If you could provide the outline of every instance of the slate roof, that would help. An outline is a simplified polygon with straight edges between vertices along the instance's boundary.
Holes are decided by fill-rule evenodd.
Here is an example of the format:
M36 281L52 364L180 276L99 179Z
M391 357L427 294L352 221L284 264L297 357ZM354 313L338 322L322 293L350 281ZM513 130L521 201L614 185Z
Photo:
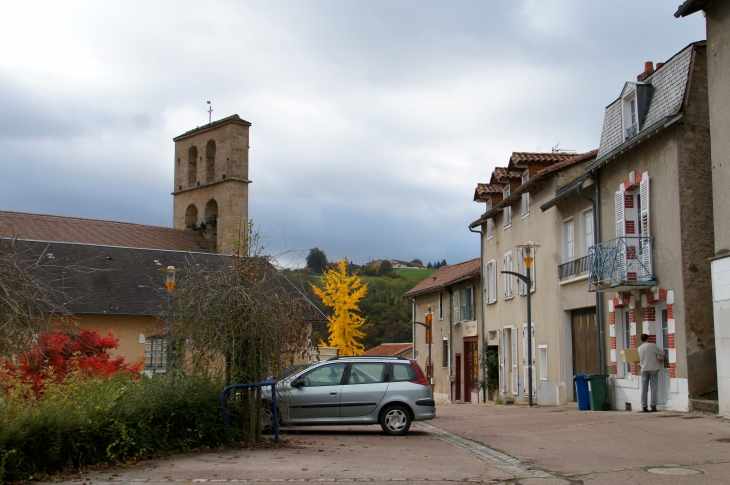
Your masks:
M694 47L705 42L697 42L689 45L670 59L645 79L643 83L650 86L650 93L641 128L636 137L646 130L651 130L671 117L676 115L681 111L686 89L689 79L690 66ZM620 97L606 107L603 126L597 159L598 164L602 158L608 155L626 142L623 133L621 115L621 99Z
M173 141L177 141L195 134L209 130L230 122L237 123L246 126L251 126L251 123L245 120L241 119L238 114L234 114L225 118L215 121L205 125L188 131L174 138L173 137Z
M468 261L452 265L444 266L410 290L404 294L404 297L414 296L431 292L445 287L455 283L480 276L480 259L476 258Z
M401 356L413 350L413 343L385 343L364 352L361 356Z
M233 257L229 255L104 246L61 242L45 242L17 240L16 244L21 258L40 261L44 278L62 301L56 302L70 313L79 315L91 314L149 316L157 317L165 314L167 302L167 290L164 283L166 274L160 270L170 266L183 269L199 266L212 270L232 267ZM294 297L304 297L280 272L274 272L281 280L278 284L289 289ZM326 321L326 317L312 305L310 311L303 319L307 321ZM0 239L0 252L10 244L10 239ZM176 274L177 282L184 282L185 271Z
M19 239L41 241L69 242L112 246L171 250L176 251L213 252L206 239L198 232L155 226L150 226L123 222L5 211L0 211L0 237L15 237Z

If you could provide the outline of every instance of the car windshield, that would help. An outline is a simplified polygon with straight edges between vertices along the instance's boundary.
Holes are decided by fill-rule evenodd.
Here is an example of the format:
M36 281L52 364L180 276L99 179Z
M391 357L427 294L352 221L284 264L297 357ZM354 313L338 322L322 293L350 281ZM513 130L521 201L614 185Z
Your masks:
M299 364L289 367L284 370L277 376L277 380L280 381L285 379L307 368L314 363L302 363L304 364Z

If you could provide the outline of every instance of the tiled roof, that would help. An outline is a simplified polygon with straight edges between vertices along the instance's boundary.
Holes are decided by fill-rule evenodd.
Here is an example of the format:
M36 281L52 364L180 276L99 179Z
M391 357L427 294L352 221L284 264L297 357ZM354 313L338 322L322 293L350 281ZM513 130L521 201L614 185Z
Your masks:
M538 152L513 152L510 158L510 165L529 163L552 164L574 157L575 153L559 152L546 152L542 153Z
M514 174L510 173L507 167L496 167L493 172L490 180L490 184L500 183L501 180L505 179L521 179L521 174Z
M538 171L538 175L548 174L551 173L556 172L579 163L584 162L596 157L599 150L595 149L588 152L581 154L575 155L574 153L570 158L554 164L547 167Z
M474 201L479 201L491 194L502 194L504 190L500 187L497 187L491 184L478 183L474 195Z
M643 83L650 86L649 100L643 116L643 121L638 134L667 118L677 114L682 110L684 96L689 79L690 64L695 46L703 43L699 42L691 44L677 54L646 78ZM621 117L621 97L606 107L600 145L597 156L599 160L621 145L626 141L623 133Z
M0 237L13 237L26 240L67 242L125 247L201 252L213 252L206 239L199 232L121 222L18 212L0 211Z
M561 170L595 159L598 150L593 150L588 152L580 154L571 154L571 158L562 161L554 164L541 170L525 183L515 190L511 192L509 196L486 212L477 220L472 222L469 227L473 228L482 224L493 217L506 206L511 205L521 199L521 195L525 192L531 191L537 188L553 175Z
M413 350L413 343L384 343L361 354L363 356L401 356Z
M480 259L477 258L472 260L452 265L444 266L410 290L404 294L404 297L426 293L449 285L462 280L480 276Z
M57 242L20 241L16 243L21 258L40 262L42 273L61 301L56 302L72 314L80 315L91 314L151 316L163 316L167 305L167 290L164 283L165 276L161 269L171 266L183 269L175 276L179 283L185 281L186 268L201 267L214 270L232 266L233 257L229 255L104 246ZM277 288L284 288L295 298L305 298L292 283L272 267L271 276L279 279ZM309 309L303 317L304 321L326 321L326 317L309 302ZM0 239L0 247L9 244L9 239Z
M229 116L205 125L188 131L172 139L176 141L195 134L201 132L209 130L230 122L241 124L247 126L251 126L251 123L245 120L241 119L237 113L233 115Z

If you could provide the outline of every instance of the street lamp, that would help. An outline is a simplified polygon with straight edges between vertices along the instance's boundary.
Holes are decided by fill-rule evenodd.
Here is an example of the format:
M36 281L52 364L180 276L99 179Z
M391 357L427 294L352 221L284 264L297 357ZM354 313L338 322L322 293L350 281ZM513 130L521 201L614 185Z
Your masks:
M173 266L167 266L169 267L158 270L165 272L165 282L168 292L168 303L167 326L166 360L166 364L165 366L166 370L171 369L171 329L172 325L171 318L171 295L176 284L176 280L175 275L176 271L181 271Z
M510 271L502 271L501 273L515 276L526 283L527 303L527 354L528 384L527 388L528 402L528 407L532 407L533 369L532 363L531 308L531 266L534 260L537 249L541 246L529 242L517 246L519 252L526 266L526 275Z
M428 345L428 356L427 373L428 383L430 387L432 385L431 381L432 377L431 372L432 365L431 358L431 350L433 337L432 332L432 320L429 319L433 317L429 313L426 316L431 325L425 323L413 321L412 323L415 324L420 325L426 328L426 334L428 337L427 341Z

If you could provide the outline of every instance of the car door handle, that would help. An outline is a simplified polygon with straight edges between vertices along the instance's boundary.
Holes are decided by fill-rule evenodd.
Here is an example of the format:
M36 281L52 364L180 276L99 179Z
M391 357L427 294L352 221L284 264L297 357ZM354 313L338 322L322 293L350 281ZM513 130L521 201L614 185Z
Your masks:
M333 390L331 391L330 392L331 395L336 395L337 393L337 391Z

